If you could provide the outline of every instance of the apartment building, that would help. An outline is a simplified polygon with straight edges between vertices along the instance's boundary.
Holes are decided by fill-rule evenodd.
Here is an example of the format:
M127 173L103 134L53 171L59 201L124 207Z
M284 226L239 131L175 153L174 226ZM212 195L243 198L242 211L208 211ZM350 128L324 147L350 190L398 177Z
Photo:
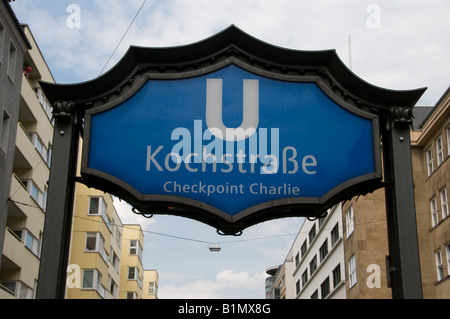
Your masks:
M344 276L345 267L343 249L343 229L341 203L330 209L327 215L322 218L314 220L305 220L287 255L285 262L278 268L274 280L273 286L267 297L272 298L278 295L280 299L346 299L346 294Z
M7 1L1 0L0 5L0 111L2 118L0 125L0 208L0 299L35 298L40 263L41 241L43 235L47 196L47 187L51 166L53 132L52 109L39 85L39 81L54 82L52 75L28 26L20 25ZM128 229L127 225L123 225L114 207L112 198L109 194L77 184L71 250L69 264L66 297L78 299L114 298L125 297L156 299L159 280L156 270L143 271L142 260L143 234L140 226L131 225L126 237L126 271L121 271L123 229ZM119 297L119 286L121 282L121 274L125 279L126 292ZM144 273L146 277L144 281L147 293L143 294L142 286ZM131 278L131 268L135 269L135 276Z
M6 220L2 258L2 262L0 270L0 282L3 288L0 292L1 297L33 298L36 290L38 276L41 241L45 217L47 190L47 184L50 170L53 130L51 108L38 84L40 80L54 82L52 75L38 47L28 26L23 26L23 31L32 47L24 56L22 72L16 75L15 80L21 84L20 97L18 107L18 120L15 126L15 142L11 151L14 155L12 162L12 173L8 177L10 184L8 203L6 211Z
M114 206L113 199L111 195L95 189L89 188L82 184L77 184L76 191L71 246L66 287L66 299L157 299L159 276L157 270L144 270L142 262L144 235L140 225L123 224Z
M286 295L281 295L281 290L286 291L286 285L282 283L282 279L285 274L279 274L279 270L281 267L286 265L286 263L281 264L283 265L270 267L266 270L266 274L269 275L265 280L265 293L266 299L288 299ZM278 279L277 283L274 281Z
M420 130L412 132L411 136L414 177L416 209L418 229L418 235L422 282L424 298L450 299L450 210L448 201L450 188L450 87L437 103L422 124Z
M115 299L119 298L120 269L122 254L123 225L114 207L112 196L101 191L89 188L82 184L76 184L75 205L73 217L71 246L66 294L66 299Z
M411 147L418 241L423 297L429 299L450 299L450 211L448 197L450 185L450 87L433 107L418 107L415 111L415 117L411 133ZM389 254L386 216L385 189L379 189L371 194L354 198L341 204L342 210L342 228L339 234L343 249L341 253L342 277L345 281L345 292L340 296L350 299L392 299L392 293L389 280L390 270L386 268L386 258ZM298 269L305 277L298 283L298 270L285 273L286 290L289 286L296 285L296 297L318 297L309 291L303 296L302 291L302 284L307 275L303 269ZM306 221L286 258L285 264L295 257L298 245L309 244L306 239L298 240L313 229L312 222ZM317 294L321 297L321 286ZM328 268L333 268L331 263ZM302 250L300 246L300 258Z
M343 233L344 253L344 266L346 282L346 294L348 299L381 299L392 298L392 294L388 282L388 278L386 268L386 256L389 255L388 250L388 244L386 214L386 207L384 193L384 189L380 189L373 193L363 197L355 198L342 204L342 217L344 225Z
M147 270L144 270L143 294L142 299L158 299L159 276L159 275L157 271L158 270L151 269Z
M11 179L13 169L16 134L19 112L20 94L22 86L22 75L24 56L31 46L23 30L9 4L6 0L0 1L0 110L0 202L0 266L2 262L2 259L7 217L8 205L8 198L10 197Z
M144 237L142 229L140 225L124 225L123 232L121 267L121 276L119 294L119 299L143 299L143 288L144 270L142 261L143 245Z

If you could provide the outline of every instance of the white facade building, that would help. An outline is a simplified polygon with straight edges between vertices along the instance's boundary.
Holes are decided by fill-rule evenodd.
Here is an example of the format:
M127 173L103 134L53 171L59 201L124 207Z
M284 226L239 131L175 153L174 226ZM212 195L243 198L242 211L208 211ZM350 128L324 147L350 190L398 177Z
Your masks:
M305 220L290 250L286 259L286 299L346 299L345 274L345 269L343 239L342 204L340 204L330 209L327 216L313 221Z

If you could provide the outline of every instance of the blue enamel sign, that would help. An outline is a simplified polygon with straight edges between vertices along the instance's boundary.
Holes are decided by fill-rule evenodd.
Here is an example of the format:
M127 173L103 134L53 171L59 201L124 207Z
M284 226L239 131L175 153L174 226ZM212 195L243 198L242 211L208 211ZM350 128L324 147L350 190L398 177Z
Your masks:
M137 92L121 103L98 109L89 110L86 117L89 128L88 143L85 150L88 154L84 169L90 173L118 181L122 187L142 200L182 203L232 219L240 214L247 214L262 208L300 203L321 203L346 187L362 179L378 177L379 170L375 145L377 141L374 115L351 108L327 94L317 81L288 81L259 75L234 64L230 64L211 72L191 77L172 79L148 79Z

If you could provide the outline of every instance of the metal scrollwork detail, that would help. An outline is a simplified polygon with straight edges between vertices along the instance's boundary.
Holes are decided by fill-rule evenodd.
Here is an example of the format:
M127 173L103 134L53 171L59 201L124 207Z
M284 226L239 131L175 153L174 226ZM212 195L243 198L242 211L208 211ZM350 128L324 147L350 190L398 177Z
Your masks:
M75 108L75 103L70 101L56 101L53 106L53 115L56 120L61 122L65 122L70 121L74 112Z
M388 125L388 129L395 126L400 128L404 128L409 127L412 123L413 116L413 112L412 108L406 107L397 107L389 109L389 112L387 124Z

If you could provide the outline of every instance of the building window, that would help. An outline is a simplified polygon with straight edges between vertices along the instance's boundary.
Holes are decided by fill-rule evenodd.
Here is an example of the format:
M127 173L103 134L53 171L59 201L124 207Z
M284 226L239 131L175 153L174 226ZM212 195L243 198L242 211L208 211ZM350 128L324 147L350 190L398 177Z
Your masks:
M122 239L121 241L122 235L120 231L119 227L117 227L116 230L116 234L115 236L118 246L121 247Z
M40 257L41 250L42 244L42 233L40 233L39 239L38 239L31 234L31 232L26 229L14 229L12 231L23 244L34 254L38 257Z
M111 262L113 266L116 270L117 271L121 270L120 269L120 261L117 255L113 249L112 248L111 246L111 253L112 251L111 258Z
M304 286L308 281L308 273L307 268L302 274L301 278L302 282L302 286L304 287Z
M444 272L442 259L442 255L440 250L439 250L435 252L436 265L437 275L437 280L439 281L443 279L444 277Z
M157 287L158 289L156 282L149 282L148 294L155 295L157 295Z
M94 269L89 269L91 270L83 270L83 275L82 288L85 289L92 289L97 291L100 295L100 296L104 297L105 293L104 295L105 290L102 285L101 282L102 276L100 272L98 270Z
M332 272L333 280L333 288L336 288L337 286L341 281L341 273L340 264L338 264Z
M307 250L307 241L305 240L301 247L301 256L302 258L305 254Z
M97 251L97 233L87 233L86 238L86 243L85 250L91 252Z
M446 128L447 142L447 147L448 155L450 155L450 126Z
M310 275L311 277L317 268L317 256L314 256L309 265L310 265Z
M100 284L101 286L101 281L102 275L95 269L86 269L88 270L83 270L83 288L86 289L97 289Z
M315 223L314 223L310 231L309 230L308 238L309 236L309 240L310 246L311 244L314 239L316 235L316 228Z
M137 299L137 293L133 291L134 292L127 292L127 299Z
M6 110L7 109L3 109L2 120L0 123L0 148L6 155L9 143L10 120L10 116Z
M17 50L13 42L11 40L10 42L9 50L8 63L7 70L7 74L11 81L14 83L16 70L17 56Z
M26 233L25 244L25 246L38 257L40 257L42 240L42 234L40 234L40 238L38 239L32 235L28 230Z
M443 145L442 136L439 136L437 140L436 141L437 162L437 165L440 166L444 161L444 154Z
M426 156L427 168L428 176L429 176L433 173L434 169L433 158L433 154L432 147L430 147L426 152Z
M129 267L128 270L128 278L129 280L133 280L136 279L136 267Z
M89 215L102 215L106 213L106 204L103 198L101 197L92 197L90 198L89 209Z
M325 217L319 217L319 222L318 220L319 224L319 229L321 228L324 223L326 219L326 214Z
M322 245L319 250L320 260L321 263L327 255L328 253L328 239L326 239L324 243Z
M331 246L333 247L339 239L339 223L336 223L336 224L331 231Z
M447 264L447 270L449 274L450 272L450 244L449 242L446 246L446 250Z
M44 94L42 89L37 87L36 92L38 99L46 114L49 119L52 119L52 108L50 104Z
M430 205L432 221L432 225L433 227L437 225L438 223L438 216L437 201L435 197L434 196L430 202Z
M329 277L327 277L322 283L320 286L321 292L321 298L324 299L329 295L330 291L330 286Z
M96 232L90 232L86 233L86 242L85 251L88 252L95 252L99 253L104 260L106 262L107 262L109 257L107 252L105 251L104 244L104 239L102 235L100 233Z
M273 288L271 294L271 298L269 299L280 299L280 288Z
M348 265L349 283L349 288L353 287L356 284L357 280L356 262L356 258L354 254L348 261Z
M42 209L44 211L46 210L47 198L48 193L48 189L49 188L45 187L43 192L39 189L37 185L31 180L22 180L21 182L25 187L30 195L33 199Z
M139 275L139 271L138 267L128 267L128 280L134 280L138 281L139 286L141 286L141 279Z
M88 215L92 215L101 216L106 225L111 233L113 233L114 223L110 218L107 213L107 206L105 201L103 197L90 197L88 213Z
M118 286L112 278L110 280L110 291L111 295L115 298L117 298L118 294L119 291Z
M6 32L4 27L0 20L0 65L2 64L3 58L3 52L5 37Z
M346 212L346 224L347 238L353 233L354 229L354 215L353 208L351 205L348 210Z
M300 262L300 260L299 253L297 253L295 257L295 265L297 268Z
M142 259L142 249L139 241L137 240L130 240L130 247L129 254L131 255L135 255Z
M138 243L138 241L136 240L130 240L130 249L129 254L132 255L137 255L138 247L137 249Z
M92 289L94 286L94 270L84 270L83 273L83 282L82 287L85 289Z
M29 133L28 135L29 137L36 149L43 159L48 167L50 167L51 153L48 149L44 144L37 134L38 133Z
M296 294L297 296L300 292L300 280L297 280L296 283L295 288L296 286Z
M311 295L311 299L318 299L318 290L315 290L313 294Z
M440 191L441 206L442 212L442 218L444 219L448 217L449 215L448 199L447 190L446 188L445 188Z

